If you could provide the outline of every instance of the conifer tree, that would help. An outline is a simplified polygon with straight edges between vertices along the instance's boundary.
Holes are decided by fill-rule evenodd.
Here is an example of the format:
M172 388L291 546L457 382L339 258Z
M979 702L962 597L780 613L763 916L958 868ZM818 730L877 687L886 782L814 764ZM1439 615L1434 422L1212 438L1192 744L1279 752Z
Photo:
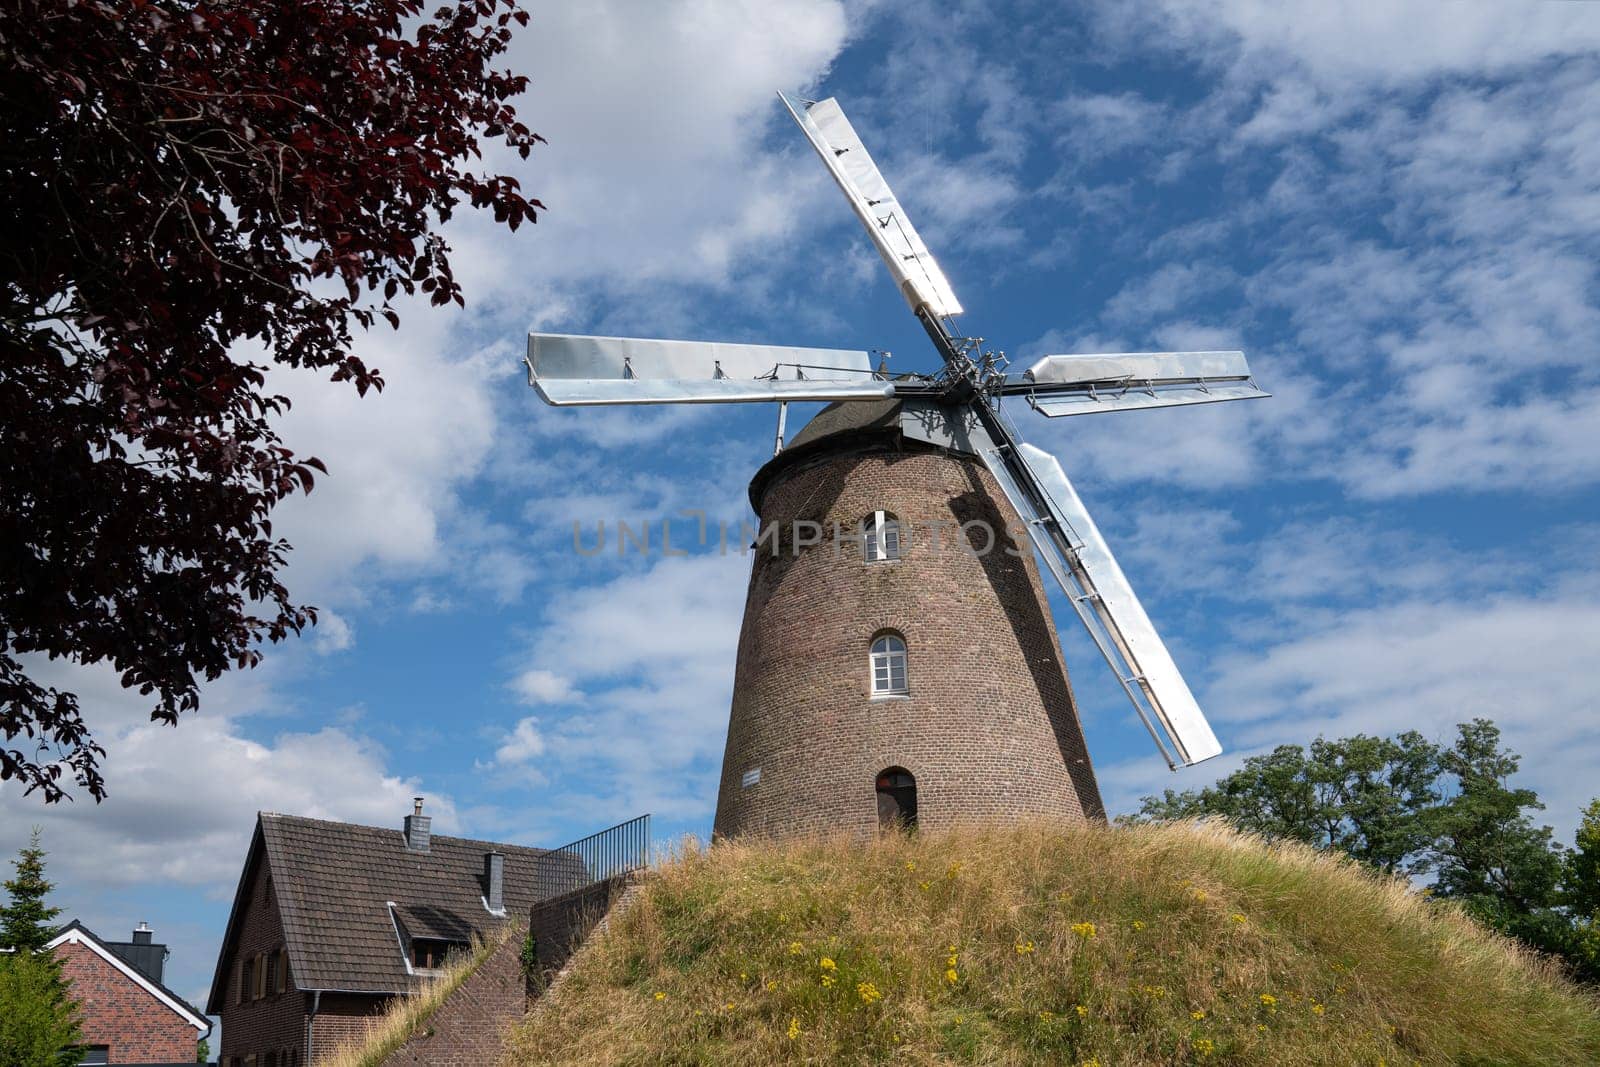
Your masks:
M53 934L53 922L62 909L47 904L44 899L54 887L44 876L44 861L46 854L40 844L41 831L36 826L32 832L29 845L21 850L15 864L15 876L3 884L10 901L0 907L0 947L9 948L19 953L33 954L42 952Z

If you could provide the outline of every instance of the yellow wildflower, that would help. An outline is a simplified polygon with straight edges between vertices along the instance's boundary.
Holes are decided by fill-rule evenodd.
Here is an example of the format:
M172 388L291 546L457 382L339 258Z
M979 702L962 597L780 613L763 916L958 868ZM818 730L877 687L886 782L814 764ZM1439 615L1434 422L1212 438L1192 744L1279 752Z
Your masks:
M945 980L950 984L955 984L959 981L958 971L953 967L949 967L945 973Z
M1313 1013L1319 1016L1323 1015L1325 1013L1325 1009L1322 1004L1313 1002L1311 1009Z
M1335 987L1335 991L1334 991L1336 995L1343 995L1347 992L1346 987L1341 985Z
M1278 1002L1276 997L1269 993L1264 993L1259 996L1260 1004L1270 1011L1274 1011Z
M739 978L741 982L748 981L748 974L745 972L740 972Z
M1146 927L1145 921L1140 920L1134 920L1132 923L1133 930L1138 931L1143 931Z
M1229 917L1233 923L1244 925L1247 921L1246 916L1240 913L1236 913Z
M789 943L788 948L789 955L800 955L804 950L804 944L800 941L796 940Z
M767 991L771 992L776 990L778 985L777 980L769 980L764 984Z
M837 970L835 961L828 957L822 957L819 962L820 968L826 971L833 971Z
M702 1010L696 1009L693 1014L697 1017L701 1017L704 1014Z
M1035 950L1035 945L1033 941L1019 941L1015 943L1015 952L1020 955L1032 954Z
M1079 1018L1085 1018L1088 1014L1087 1006L1079 1004L1075 1005L1074 1009Z
M1206 1057L1210 1055L1214 1052L1214 1042L1208 1038L1196 1038L1191 1044L1196 1053L1201 1057Z
M1048 1022L1054 1019L1054 1013L1050 1011L1046 1010L1038 1013L1039 1019L1044 1022Z
M836 978L831 974L824 974L821 979L821 983L824 988L831 988L836 982Z
M916 865L914 861L907 861L904 868L908 871L916 871Z
M735 1010L735 1004L732 1002L727 1002L724 1007L724 1010L732 1012L731 1011Z
M1097 1058L1091 1057L1090 1059L1082 1061L1078 1067L1101 1067L1100 1062Z
M947 871L947 877L953 879L963 870L963 863L957 862L951 864Z
M1199 902L1203 902L1207 899L1207 895L1205 891L1197 888L1192 891L1192 896L1195 901Z
M1072 932L1081 938L1086 940L1093 939L1096 935L1096 928L1094 923L1085 921L1076 923L1071 926Z
M1268 1028L1265 1024L1258 1023L1256 1026L1256 1032L1266 1032Z
M656 991L654 994L654 1000L661 1001L666 999L667 995L664 991Z
M958 1015L954 1017L954 1021L957 1025L964 1023L964 1016Z
M1191 1013L1192 1020L1197 1021L1204 1020L1206 1013L1202 1010L1195 1009Z
M919 888L924 891L931 889L931 882L926 880L919 882Z
M1142 987L1143 994L1156 999L1165 998L1166 992L1163 986L1157 985L1153 986L1147 985Z
M858 995L864 1004L870 1005L882 999L882 995L873 982L860 982L857 987Z
M792 1017L787 1030L787 1036L791 1041L797 1039L801 1032L798 1019Z

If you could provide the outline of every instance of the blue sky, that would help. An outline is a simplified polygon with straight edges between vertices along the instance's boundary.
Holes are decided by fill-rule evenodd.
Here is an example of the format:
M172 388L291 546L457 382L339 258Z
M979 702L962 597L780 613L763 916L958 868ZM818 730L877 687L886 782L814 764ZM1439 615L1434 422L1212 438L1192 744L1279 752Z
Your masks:
M467 310L403 309L403 327L359 342L392 384L376 399L287 372L275 380L296 399L282 433L333 472L278 520L295 547L290 585L325 614L316 632L208 689L206 707L175 730L151 725L109 671L50 666L51 678L76 686L106 748L110 800L45 808L0 787L0 850L12 856L31 824L43 826L59 902L108 937L147 919L171 946L174 988L202 1001L257 809L395 826L421 793L442 832L552 846L648 810L661 837L710 829L748 560L696 549L691 509L731 523L746 517L745 482L770 452L775 413L765 406L561 412L541 405L517 366L527 329L890 349L895 369L933 369L934 355L773 90L838 96L968 307L962 324L1020 362L1046 353L1239 346L1273 400L1048 422L1019 409L1023 432L1061 457L1208 712L1228 754L1171 776L1068 611L1055 605L1092 752L1113 812L1160 788L1199 786L1273 744L1414 727L1440 740L1477 714L1499 721L1564 838L1599 781L1600 528L1600 9L1592 5L1281 5L1229 0L1094 6L881 3L621 1L534 5L513 61L534 78L524 114L549 141L528 163L491 156L549 205L540 223L513 236L468 218L450 229ZM575 554L572 523L671 521L688 558Z

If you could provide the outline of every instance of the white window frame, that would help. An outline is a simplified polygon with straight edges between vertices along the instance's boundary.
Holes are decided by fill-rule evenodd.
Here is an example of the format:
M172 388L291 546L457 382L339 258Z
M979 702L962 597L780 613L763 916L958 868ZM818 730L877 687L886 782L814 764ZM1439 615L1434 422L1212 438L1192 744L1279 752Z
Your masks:
M862 520L862 541L863 561L867 563L884 563L896 561L902 558L903 548L903 526L893 512L878 510ZM889 551L892 542L893 552Z
M903 697L909 695L908 647L904 638L897 633L887 632L875 636L869 648L869 676L872 699L881 699Z

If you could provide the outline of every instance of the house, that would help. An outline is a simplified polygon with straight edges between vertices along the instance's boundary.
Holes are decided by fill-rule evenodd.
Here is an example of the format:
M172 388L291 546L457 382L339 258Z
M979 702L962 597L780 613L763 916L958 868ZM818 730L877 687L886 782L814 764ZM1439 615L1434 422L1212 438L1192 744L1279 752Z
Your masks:
M145 923L134 930L130 942L104 941L76 919L61 930L46 945L59 962L63 977L69 981L72 996L80 1003L81 1028L86 1054L82 1064L159 1064L192 1066L196 1061L197 1041L211 1032L212 1024L205 1016L161 983L168 947L153 941L153 934Z
M535 861L544 850L432 834L420 797L399 830L260 812L236 892L206 1009L222 1019L220 1067L302 1067L361 1029L395 997L411 994L455 952L465 949L475 937L488 939L509 923L526 923L535 893Z

